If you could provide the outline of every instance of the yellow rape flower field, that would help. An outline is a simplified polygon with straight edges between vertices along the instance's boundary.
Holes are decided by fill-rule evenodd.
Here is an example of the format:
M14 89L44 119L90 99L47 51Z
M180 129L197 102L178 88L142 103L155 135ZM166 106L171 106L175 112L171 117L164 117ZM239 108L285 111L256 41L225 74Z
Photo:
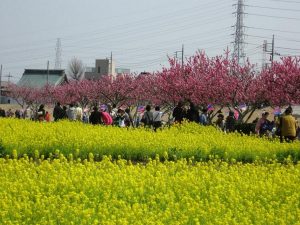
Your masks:
M293 143L281 143L277 140L270 140L237 134L225 134L212 127L202 127L195 124L186 124L157 132L141 129L126 129L86 125L64 121L56 123L40 123L22 120L0 119L0 224L211 224L300 224L300 145L298 141Z
M300 218L300 166L289 163L284 166L278 163L264 164L243 164L239 163L232 165L217 160L205 162L189 163L183 159L176 162L168 161L163 163L157 160L150 160L146 165L140 164L132 165L129 161L121 160L112 162L108 157L100 162L91 162L85 161L81 163L56 159L52 161L44 160L37 164L26 159L14 160L0 159L0 209L0 224L7 224L299 224Z
M41 123L22 120L4 119L0 119L0 154L4 157L8 156L13 157L13 153L21 157L25 154L33 158L42 154L44 158L53 157L57 157L61 154L68 158L79 158L84 159L92 156L97 161L101 160L104 155L110 155L115 159L120 158L136 161L146 161L150 158L154 159L157 154L162 158L171 160L192 157L197 161L206 161L214 156L228 161L229 160L247 162L252 162L258 159L263 160L270 159L282 162L289 156L295 161L300 160L300 142L282 144L277 140L272 141L251 136L243 136L239 133L229 134L225 134L212 127L205 127L194 124L186 124L165 129L156 133L145 129L124 129L116 127L93 126L80 123L64 121L55 123Z

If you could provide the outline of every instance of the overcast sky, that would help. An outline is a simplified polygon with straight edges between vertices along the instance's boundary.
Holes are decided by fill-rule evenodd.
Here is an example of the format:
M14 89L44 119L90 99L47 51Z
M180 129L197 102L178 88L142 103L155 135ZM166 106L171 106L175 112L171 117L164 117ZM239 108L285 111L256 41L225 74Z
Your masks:
M55 60L55 50L57 38L61 38L62 52L62 69L66 68L72 56L81 59L86 66L93 66L96 58L103 58L110 57L111 50L118 67L129 68L132 72L153 71L167 65L167 55L174 56L174 51L180 51L183 43L185 57L189 57L199 49L204 49L209 56L215 56L223 53L227 46L232 49L235 20L236 0L112 0L108 1L100 0L1 0L0 7L0 64L3 64L3 75L10 73L14 76L12 81L17 81L21 76L25 68L46 68L47 61L50 60L50 68L54 68ZM244 20L245 30L245 43L245 52L252 62L261 65L262 59L262 45L264 39L271 43L273 33L275 37L275 51L282 55L300 55L300 0L245 0L245 16ZM7 76L2 78L7 81Z

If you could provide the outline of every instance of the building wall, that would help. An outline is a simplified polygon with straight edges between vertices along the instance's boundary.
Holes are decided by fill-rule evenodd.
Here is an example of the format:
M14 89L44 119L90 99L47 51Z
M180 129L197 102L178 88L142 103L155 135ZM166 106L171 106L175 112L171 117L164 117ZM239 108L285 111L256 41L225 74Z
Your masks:
M85 79L90 80L95 80L100 79L101 74L96 73L92 72L85 72L84 77Z
M0 104L16 104L17 102L13 99L9 97L3 96L1 96L0 100Z
M95 68L88 68L88 69L85 73L84 78L85 76L85 79L92 80L101 79L99 78L103 75L113 74L111 75L116 76L115 67L115 63L116 62L112 61L112 67L109 59L96 59L95 64ZM111 70L112 68L112 72Z
M110 64L110 60L108 59L97 59L95 65L96 73L101 74L99 75L104 75L111 74L115 76L115 63L116 62L112 61L112 67Z

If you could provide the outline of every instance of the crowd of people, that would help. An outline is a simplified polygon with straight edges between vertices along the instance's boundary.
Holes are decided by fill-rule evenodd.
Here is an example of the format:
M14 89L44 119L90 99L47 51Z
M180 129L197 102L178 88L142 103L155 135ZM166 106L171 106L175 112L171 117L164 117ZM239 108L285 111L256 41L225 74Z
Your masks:
M268 118L270 114L269 112L265 112L263 113L261 118L257 120L255 128L255 133L260 136L265 136L270 137L279 136L282 143L284 139L287 142L291 142L297 139L297 138L300 139L300 129L298 123L298 122L294 116L292 115L293 111L292 107L288 107L282 115L278 115L274 116L274 120L270 121Z
M282 143L284 141L288 142L292 142L298 138L300 141L300 130L297 119L292 115L293 111L292 107L290 105L283 114L277 114L272 122L268 119L269 115L269 112L262 113L262 117L255 120L255 132L258 136L263 137L263 136L272 137L279 136ZM225 120L224 115L220 112L217 116L217 120L213 123L209 119L209 113L207 108L202 109L202 113L200 115L198 110L192 102L188 109L180 101L173 111L173 115L175 122L180 123L185 119L189 121L199 123L202 125L214 125L222 131L229 133L235 131L237 121L233 111L229 111L228 115Z
M234 132L235 130L236 119L235 119L233 111L230 111L228 116L227 116L225 120L225 116L220 112L217 116L217 119L214 124L210 119L208 108L203 108L200 114L199 111L195 105L191 102L190 101L189 107L185 107L183 103L181 102L180 101L174 109L173 112L174 123L182 123L183 119L191 122L195 122L205 126L210 125L214 125L224 132Z
M137 127L141 125L155 131L163 126L163 114L157 105L152 112L150 104L146 106L142 113L139 113L136 119L134 121L129 108L117 108L115 104L111 105L109 104L103 108L94 106L91 111L86 108L84 109L78 104L71 104L67 107L57 103L54 108L52 115L53 115L53 119L48 111L46 111L44 105L41 105L35 113L29 108L23 111L17 109L14 114L10 108L7 112L0 108L0 117L11 117L28 119L49 122L53 120L57 121L65 119L72 121L80 121L84 123L89 123L95 125L99 124L108 125L112 125L120 127ZM275 116L273 121L268 120L269 112L264 112L261 118L258 118L254 121L255 125L255 133L259 136L266 136L270 137L279 136L282 142L284 140L288 142L294 141L298 137L299 139L299 129L297 121L292 115L293 112L292 107L288 107L283 114ZM228 133L235 131L237 121L233 111L229 111L227 118L220 111L215 122L210 121L209 111L208 108L203 108L200 114L197 107L190 101L188 108L181 102L179 102L172 112L173 120L174 123L181 123L185 120L191 122L199 123L204 126L209 125L213 125L222 131Z

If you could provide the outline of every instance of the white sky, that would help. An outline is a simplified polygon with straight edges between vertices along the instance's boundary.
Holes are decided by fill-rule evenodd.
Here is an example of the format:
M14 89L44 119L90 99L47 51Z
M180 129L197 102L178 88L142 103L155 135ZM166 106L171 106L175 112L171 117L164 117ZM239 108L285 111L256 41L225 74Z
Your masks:
M0 9L0 64L3 64L3 76L10 74L14 76L12 80L17 81L21 76L25 68L46 68L49 59L51 69L55 65L55 50L57 38L61 38L62 48L62 68L65 69L71 58L76 57L82 60L86 66L94 66L95 59L110 57L111 50L118 67L130 68L134 72L159 70L163 65L167 65L167 55L174 56L174 51L180 51L183 43L185 47L185 57L192 55L198 49L204 49L209 56L215 56L223 53L227 46L232 49L235 18L234 13L236 0L113 0L107 1L98 0L1 0ZM300 55L300 0L245 0L245 12L244 25L251 28L245 28L246 41L245 52L251 62L256 63L260 66L262 61L262 44L265 39L271 43L273 33L275 37L275 51L283 55ZM7 81L7 76L2 78Z

